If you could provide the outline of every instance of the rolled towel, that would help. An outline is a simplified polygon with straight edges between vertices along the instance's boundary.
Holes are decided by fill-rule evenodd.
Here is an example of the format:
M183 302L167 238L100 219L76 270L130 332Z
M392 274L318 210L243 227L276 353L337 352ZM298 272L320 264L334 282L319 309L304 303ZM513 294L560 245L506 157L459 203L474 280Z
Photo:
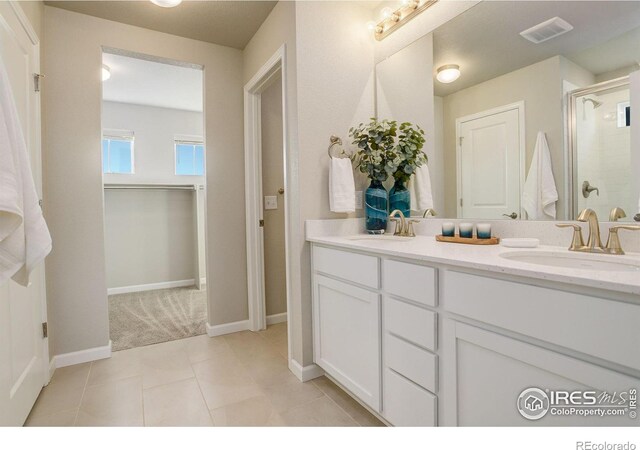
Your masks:
M329 189L330 211L338 213L349 213L355 211L355 184L353 174L353 169L350 158L331 158L329 176Z

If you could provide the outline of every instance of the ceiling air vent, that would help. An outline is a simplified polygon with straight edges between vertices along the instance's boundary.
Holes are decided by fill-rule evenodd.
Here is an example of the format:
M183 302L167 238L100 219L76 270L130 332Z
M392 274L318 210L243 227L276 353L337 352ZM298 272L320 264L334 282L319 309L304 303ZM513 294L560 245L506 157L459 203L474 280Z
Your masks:
M558 17L555 17L521 32L520 35L526 39L536 44L541 43L561 35L573 29L573 26L564 20Z

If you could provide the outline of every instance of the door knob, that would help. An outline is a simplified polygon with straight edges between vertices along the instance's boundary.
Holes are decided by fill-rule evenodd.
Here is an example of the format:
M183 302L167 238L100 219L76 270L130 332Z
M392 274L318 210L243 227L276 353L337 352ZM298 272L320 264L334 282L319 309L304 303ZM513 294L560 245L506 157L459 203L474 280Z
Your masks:
M518 214L515 212L510 213L512 214L503 214L503 216L508 217L512 219L516 219L518 218Z
M278 189L278 194L282 195L283 194L285 193L284 187L283 189L282 187Z

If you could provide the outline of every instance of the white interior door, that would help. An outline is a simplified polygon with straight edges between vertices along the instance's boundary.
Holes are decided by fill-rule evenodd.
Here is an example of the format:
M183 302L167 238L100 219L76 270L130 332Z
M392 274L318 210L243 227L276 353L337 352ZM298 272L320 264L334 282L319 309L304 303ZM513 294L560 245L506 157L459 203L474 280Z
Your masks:
M48 380L48 355L47 340L43 338L42 323L46 321L44 265L40 265L31 274L31 284L27 289L10 280L0 285L0 425L22 425L29 413L43 386ZM34 73L39 73L39 48L37 38L17 3L0 2L0 54L6 67L17 106L19 118L28 148L37 191L41 199L40 110L38 94L34 90Z
M468 218L500 219L508 216L514 219L520 217L521 159L521 115L523 111L517 104L512 107L498 111L494 110L459 119L457 125L458 163L458 218Z

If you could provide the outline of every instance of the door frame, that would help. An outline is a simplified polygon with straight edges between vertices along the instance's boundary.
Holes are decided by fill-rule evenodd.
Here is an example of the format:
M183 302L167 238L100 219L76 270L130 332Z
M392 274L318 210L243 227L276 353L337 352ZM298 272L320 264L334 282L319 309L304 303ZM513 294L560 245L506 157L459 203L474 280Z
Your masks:
M292 175L297 165L297 155L292 152L289 143L286 56L286 44L283 44L254 75L244 88L245 170L246 245L247 257L247 283L249 318L249 330L254 331L265 329L267 324L266 313L264 267L264 238L263 229L259 224L263 217L262 160L261 117L261 93L280 77L282 89L283 170L285 191L284 200L285 232L287 329L288 337L288 360L291 360L291 325L290 316L292 301L291 255L293 239L297 237L295 223L292 218L298 204L296 184Z
M455 123L456 129L455 145L456 147L456 180L457 186L456 205L457 217L461 219L462 209L459 200L462 194L462 184L461 175L462 171L461 158L460 131L461 125L466 122L514 110L518 110L519 136L519 192L520 206L518 212L520 220L523 216L523 210L521 198L525 181L526 151L525 114L525 101L519 101L513 103L493 108L469 115L457 118Z
M35 70L33 75L40 74L40 42L36 32L25 13L17 1L9 1L8 3L18 22L24 31L34 49L35 59L33 68ZM37 118L36 126L40 127L36 135L36 140L32 143L40 160L40 165L37 167L32 167L32 171L36 177L42 177L41 125L41 106L40 95L35 95L35 115ZM49 341L48 337L43 337L43 346L42 351L44 369L43 370L44 377L43 382L43 387L49 383L55 369L55 360L50 361L49 348ZM48 322L46 290L45 262L41 262L42 293L40 302L41 320L43 324ZM29 84L32 89L35 89L32 79ZM39 196L44 195L40 191Z

